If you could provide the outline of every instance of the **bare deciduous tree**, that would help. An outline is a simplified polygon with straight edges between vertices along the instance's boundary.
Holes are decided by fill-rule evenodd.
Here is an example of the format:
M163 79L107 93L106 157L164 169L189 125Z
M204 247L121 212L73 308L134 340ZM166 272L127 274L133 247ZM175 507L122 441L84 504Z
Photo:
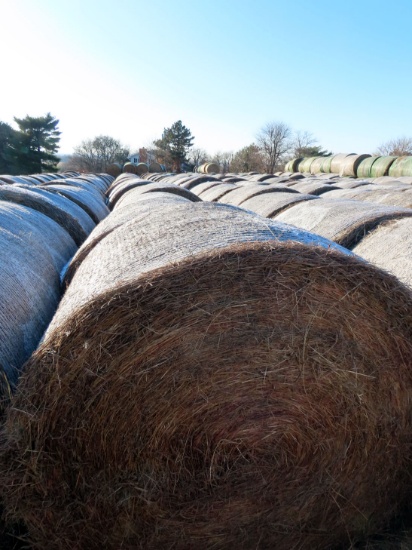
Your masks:
M78 146L74 148L74 152L63 168L68 169L77 170L81 172L104 172L109 164L116 163L123 164L127 159L130 153L128 148L121 144L121 142L109 136L98 136L93 139L85 140Z
M230 171L230 165L233 158L234 157L233 152L229 151L224 152L220 151L219 151L211 158L211 162L213 162L219 165L221 173L225 173Z
M258 145L262 153L264 159L266 172L273 173L276 167L280 165L284 159L285 155L291 150L291 130L289 126L282 122L270 122L264 125L256 137Z
M385 156L405 156L412 155L412 138L401 137L396 139L390 140L379 146L377 150L378 154Z
M203 149L199 148L192 148L190 151L189 157L188 158L190 163L197 167L202 164L206 162L209 157L208 153Z
M264 169L264 161L261 150L256 144L252 144L245 147L240 150L234 155L230 165L230 169L234 172L238 173L254 171L258 172L262 172Z

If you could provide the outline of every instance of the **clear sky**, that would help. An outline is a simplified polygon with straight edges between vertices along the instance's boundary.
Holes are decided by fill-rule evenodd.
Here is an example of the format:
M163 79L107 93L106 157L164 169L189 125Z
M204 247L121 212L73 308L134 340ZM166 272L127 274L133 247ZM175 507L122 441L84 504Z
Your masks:
M341 2L326 0L23 0L0 0L0 121L13 123L13 117L40 116L49 112L60 120L61 153L68 153L83 140L103 134L111 135L134 149L147 145L162 134L163 129L179 119L193 132L196 146L211 152L236 150L253 142L258 131L268 121L282 121L293 129L312 132L323 147L334 152L372 153L383 141L412 134L412 0L348 0Z

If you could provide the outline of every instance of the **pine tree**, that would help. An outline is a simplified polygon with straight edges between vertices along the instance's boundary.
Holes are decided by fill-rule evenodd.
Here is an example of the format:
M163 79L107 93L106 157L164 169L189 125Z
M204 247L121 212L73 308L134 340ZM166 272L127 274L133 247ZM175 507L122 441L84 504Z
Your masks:
M16 150L17 145L16 138L16 131L8 124L0 121L0 174L9 174L14 175L18 173L17 165Z
M59 121L48 112L44 117L34 117L26 116L24 119L14 118L19 128L17 135L18 140L17 155L20 174L28 174L46 172L56 172L59 159L55 154L58 150L58 146L61 132L57 128Z
M161 139L154 142L155 146L169 154L174 165L176 171L180 172L181 163L185 161L189 150L192 146L195 138L192 135L190 130L183 125L181 119L173 124L170 128L165 128Z

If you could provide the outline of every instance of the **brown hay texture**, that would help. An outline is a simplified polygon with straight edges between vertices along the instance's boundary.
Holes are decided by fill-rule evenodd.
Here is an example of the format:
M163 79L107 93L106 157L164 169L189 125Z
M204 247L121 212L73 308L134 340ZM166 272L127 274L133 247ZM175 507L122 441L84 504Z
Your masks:
M258 184L254 185L249 185L245 187L239 187L226 193L219 201L237 206L243 205L244 202L253 197L264 194L265 196L274 193L284 193L299 194L293 188L279 185L267 185Z
M0 201L0 305L0 369L5 372L10 383L14 385L17 380L19 370L35 348L52 317L60 299L60 272L75 252L77 248L73 240L63 228L48 217L30 208L16 204Z
M178 205L188 202L188 198L178 195L165 192L155 192L144 194L138 194L135 189L131 191L119 201L111 214L97 226L74 256L64 275L63 283L66 287L73 277L77 269L84 259L95 246L99 242L114 230L123 225L129 223L134 223L136 219L144 218L152 214L157 210L161 209L165 216Z
M117 177L122 173L122 169L120 165L116 163L112 163L106 167L106 172L110 175L116 178Z
M81 264L39 349L27 364L4 431L1 447L1 487L10 519L24 519L34 547L46 550L101 548L116 550L147 549L330 549L342 543L347 547L386 522L409 495L407 483L411 442L412 340L412 295L396 279L316 237L224 205L185 202L166 217L162 211L118 228L96 245Z
M215 163L204 163L197 168L197 172L207 174L212 174L219 173L220 171L219 165Z
M195 175L189 177L185 179L179 180L178 185L191 190L199 185L203 183L210 182L220 183L221 180L214 176L208 175Z
M381 224L376 228L365 236L353 249L354 252L368 261L394 274L398 279L412 288L412 218L405 218L398 220L394 220Z
M96 225L90 217L82 208L75 204L70 200L60 195L49 193L44 189L38 187L28 188L20 188L12 186L2 186L0 189L0 201L4 201L11 202L29 207L47 216L63 227L70 235L79 247Z
M308 195L301 193L287 193L282 192L278 193L274 193L269 195L256 195L242 203L242 208L250 210L264 217L270 218L275 216L292 205L300 202L317 199L319 198L314 195Z
M349 249L353 246L369 231L384 221L392 219L412 216L412 210L410 209L349 200L325 199L317 201L302 202L287 209L276 216L276 220L313 232L331 240Z

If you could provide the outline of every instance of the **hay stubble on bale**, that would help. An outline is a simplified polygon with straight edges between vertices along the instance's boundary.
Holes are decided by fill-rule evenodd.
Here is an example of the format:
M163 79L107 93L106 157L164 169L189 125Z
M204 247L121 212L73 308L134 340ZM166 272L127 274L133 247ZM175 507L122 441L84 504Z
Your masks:
M341 542L347 546L389 518L406 498L410 450L412 370L411 294L395 279L315 237L223 205L191 203L177 207L164 225L162 211L116 230L98 244L80 266L43 343L27 365L16 400L7 420L1 451L2 488L11 518L25 519L35 548L59 550L71 548L144 549L232 548L329 549Z

